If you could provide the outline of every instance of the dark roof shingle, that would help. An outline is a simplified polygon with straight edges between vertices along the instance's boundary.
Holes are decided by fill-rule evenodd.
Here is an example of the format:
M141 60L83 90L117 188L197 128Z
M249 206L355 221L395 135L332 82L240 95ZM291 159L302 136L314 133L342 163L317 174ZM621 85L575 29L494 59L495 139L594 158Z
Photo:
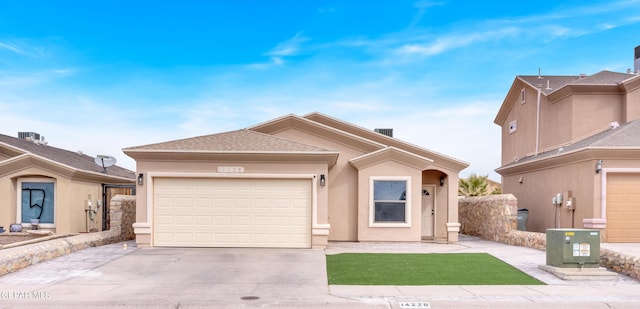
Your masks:
M592 75L574 75L568 76L522 75L518 77L535 88L539 88L546 95L547 95L567 85L619 85L624 81L635 76L634 74L621 73L604 70Z
M73 168L79 170L99 173L103 173L103 168L95 163L94 158L90 156L76 152L66 150L42 144L37 144L31 141L0 134L0 142L14 147L20 149L26 153L30 153ZM106 175L135 179L135 173L129 170L116 165L108 168Z
M278 137L245 129L232 131L177 140L153 144L131 147L124 149L125 151L150 150L181 151L198 151L221 152L322 152L329 151L326 149L304 144Z

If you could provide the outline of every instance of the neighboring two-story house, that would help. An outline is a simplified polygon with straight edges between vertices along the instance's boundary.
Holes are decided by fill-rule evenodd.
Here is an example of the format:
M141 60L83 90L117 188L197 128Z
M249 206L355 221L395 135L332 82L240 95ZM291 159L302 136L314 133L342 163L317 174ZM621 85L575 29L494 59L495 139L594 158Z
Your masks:
M518 207L529 209L527 227L529 231L544 232L548 228L593 228L602 230L603 242L640 242L640 77L638 64L633 72L621 73L602 71L593 75L561 76L517 76L510 89L494 121L498 125L502 127L502 153L501 166L496 170L502 177L502 193L512 193L518 200ZM640 51L639 46L636 50L636 58Z

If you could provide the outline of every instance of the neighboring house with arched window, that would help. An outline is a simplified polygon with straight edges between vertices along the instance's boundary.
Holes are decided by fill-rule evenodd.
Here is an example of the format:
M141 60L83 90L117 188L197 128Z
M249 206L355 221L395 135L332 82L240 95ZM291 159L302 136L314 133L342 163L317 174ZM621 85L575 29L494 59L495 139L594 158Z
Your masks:
M105 229L108 204L103 197L110 193L110 189L118 189L130 194L134 193L135 176L133 172L118 166L112 166L105 169L94 162L94 158L83 154L50 146L39 138L29 137L17 138L0 134L0 224L8 231L10 224L19 223L26 229L35 228L31 223L37 223L39 228L57 233L74 233L101 230ZM86 211L90 207L92 211Z

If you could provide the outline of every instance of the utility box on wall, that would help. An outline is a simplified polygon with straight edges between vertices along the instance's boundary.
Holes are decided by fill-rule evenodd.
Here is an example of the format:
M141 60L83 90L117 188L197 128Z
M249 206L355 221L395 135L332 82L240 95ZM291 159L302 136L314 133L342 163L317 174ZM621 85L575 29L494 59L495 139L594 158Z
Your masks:
M546 265L564 268L598 268L600 261L600 231L596 230L580 229L546 229Z

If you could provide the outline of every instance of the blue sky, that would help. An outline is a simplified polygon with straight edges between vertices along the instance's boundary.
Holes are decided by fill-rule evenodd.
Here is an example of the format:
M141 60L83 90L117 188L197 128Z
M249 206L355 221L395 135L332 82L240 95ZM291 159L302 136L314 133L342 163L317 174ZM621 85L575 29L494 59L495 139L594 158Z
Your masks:
M623 72L633 67L633 48L640 44L640 1L535 1L535 5L516 1L122 1L0 1L0 133L15 136L18 131L35 131L45 136L51 146L82 151L90 155L105 154L116 156L120 165L135 170L135 162L121 152L121 148L238 129L291 113L302 115L316 111L368 128L392 127L397 138L471 163L461 176L477 173L499 181L494 169L500 166L500 128L492 122L516 75L550 75L592 74L604 70Z

